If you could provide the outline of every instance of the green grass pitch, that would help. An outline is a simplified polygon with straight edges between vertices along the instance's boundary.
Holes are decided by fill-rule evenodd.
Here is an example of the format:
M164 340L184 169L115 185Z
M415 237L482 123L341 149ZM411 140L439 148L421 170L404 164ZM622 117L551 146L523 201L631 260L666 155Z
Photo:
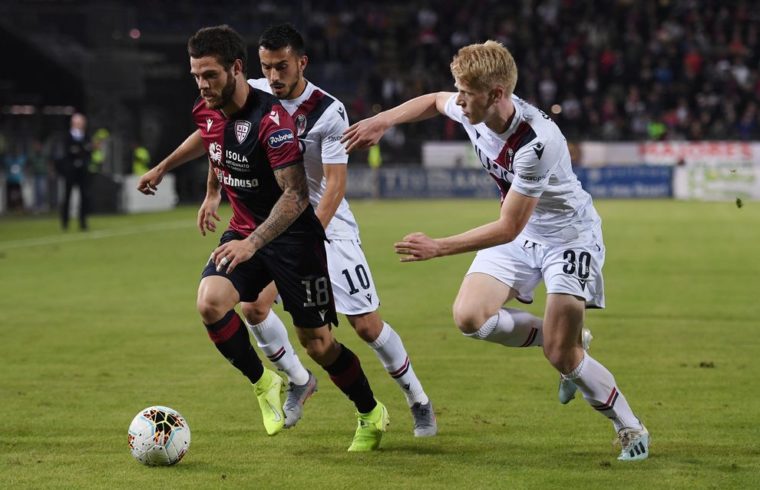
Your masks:
M382 301L382 315L402 336L416 371L437 409L440 435L419 441L412 436L411 418L400 390L343 318L335 335L358 354L378 398L388 406L392 421L379 452L368 454L346 453L356 424L352 406L298 346L301 359L319 376L320 390L308 403L300 425L273 438L265 436L254 395L246 381L212 348L193 303L200 271L219 235L202 238L194 227L195 208L145 215L93 217L90 233L60 232L54 217L0 219L0 488L530 488L757 488L760 483L760 278L760 204L706 203L667 201L601 201L596 204L603 218L607 253L605 272L607 310L588 312L587 323L596 337L590 352L616 375L619 386L652 433L652 457L643 463L618 463L610 424L578 398L566 407L556 401L557 376L538 349L511 349L463 338L451 321L451 304L472 254L402 265L392 251L392 243L413 230L437 236L455 233L497 217L496 201L357 201L352 204ZM177 408L191 424L192 444L184 460L173 468L147 468L132 460L127 447L127 426L137 411L155 403ZM528 309L541 315L543 298Z

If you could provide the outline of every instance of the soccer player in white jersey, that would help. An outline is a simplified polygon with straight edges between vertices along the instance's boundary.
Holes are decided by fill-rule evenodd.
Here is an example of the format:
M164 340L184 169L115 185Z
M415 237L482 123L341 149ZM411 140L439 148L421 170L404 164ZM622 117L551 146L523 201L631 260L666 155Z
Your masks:
M344 196L346 187L348 155L340 139L348 125L346 112L342 103L304 78L304 71L308 63L302 36L291 24L283 24L268 28L259 39L259 55L264 78L248 81L251 86L275 95L294 119L304 158L311 202L324 227L329 241L326 245L328 267L338 313L344 313L358 335L373 349L386 370L402 390L412 413L414 435L418 437L434 436L437 432L437 425L432 405L413 369L402 340L393 328L382 319L378 311L380 302L367 261L361 247L358 225ZM278 293L273 283L262 292L254 303L242 303L243 316L258 345L270 361L289 377L289 391L283 407L286 428L294 426L302 416L303 404L317 389L317 380L301 363L288 339L287 331L282 321L271 309ZM198 225L202 233L217 229L219 198L207 196L198 212ZM166 160L172 162L161 167L171 169L195 157L196 144L192 135ZM146 186L160 176L148 172L141 180L141 185Z
M397 124L417 121L443 114L463 125L484 168L495 181L501 192L501 212L497 220L453 236L433 239L422 233L410 233L394 246L404 263L478 250L477 254L461 286L453 307L454 322L466 336L512 347L542 345L545 356L563 378L576 387L591 406L612 421L622 447L619 459L625 461L646 459L649 453L649 434L631 409L611 373L583 349L582 336L585 308L604 308L602 269L605 253L600 220L589 194L584 191L572 170L567 143L556 124L546 114L512 94L517 78L517 69L509 51L497 41L463 47L452 60L451 70L458 92L440 92L423 95L349 127L343 139L348 152L376 144L387 129ZM535 288L542 278L546 284L547 298L543 320L521 310L503 307L512 298L530 303Z

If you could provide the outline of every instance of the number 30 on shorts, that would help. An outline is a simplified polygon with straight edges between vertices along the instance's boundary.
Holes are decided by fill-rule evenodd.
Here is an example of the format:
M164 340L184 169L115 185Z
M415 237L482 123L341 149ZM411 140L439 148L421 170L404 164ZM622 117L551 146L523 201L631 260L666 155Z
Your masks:
M573 250L566 250L563 255L563 259L565 260L565 264L563 267L563 272L572 276L577 270L577 276L581 279L587 279L590 274L591 255L587 252L583 251L578 254Z

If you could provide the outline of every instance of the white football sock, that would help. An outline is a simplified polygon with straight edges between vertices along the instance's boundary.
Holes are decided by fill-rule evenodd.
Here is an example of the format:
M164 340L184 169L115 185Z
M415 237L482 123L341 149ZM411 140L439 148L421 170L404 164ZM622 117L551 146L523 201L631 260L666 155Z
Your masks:
M272 364L287 375L289 380L296 385L303 385L307 383L309 378L308 372L300 361L289 341L286 327L277 315L271 309L264 322L254 325L245 320L246 325L254 336L259 347Z
M470 337L500 344L511 347L520 347L541 346L543 342L542 325L542 320L529 313L515 309L501 308L498 312L487 320L477 332L463 334Z
M401 339L388 323L383 322L383 327L381 333L374 342L367 343L373 349L386 370L402 389L407 400L408 405L411 406L416 403L426 404L429 400L415 374Z
M625 428L641 429L641 424L639 420L633 413L625 397L618 389L614 378L610 371L586 353L584 353L584 357L576 368L570 373L561 377L573 381L589 404L596 410L608 418L611 419L616 431Z

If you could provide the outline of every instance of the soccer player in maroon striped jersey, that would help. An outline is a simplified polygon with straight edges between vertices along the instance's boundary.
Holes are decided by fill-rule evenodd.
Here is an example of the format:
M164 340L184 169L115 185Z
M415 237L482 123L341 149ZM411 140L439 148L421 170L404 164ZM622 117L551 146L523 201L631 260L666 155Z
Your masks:
M390 324L384 321L379 312L380 301L367 259L361 247L358 224L345 197L348 156L339 140L348 124L345 108L340 101L306 79L303 73L308 64L303 37L291 24L280 24L268 28L259 38L259 56L265 77L248 81L251 86L273 94L294 119L304 159L311 201L330 241L325 245L337 312L345 315L359 336L372 348L385 369L401 389L412 414L414 436L419 437L434 436L437 432L437 424L432 404L414 370L401 337ZM289 341L286 327L271 307L278 293L274 284L269 284L254 303L244 302L241 307L246 322L258 345L273 364L288 376L290 382L284 407L286 428L294 426L302 416L304 401L317 389L317 380L302 364ZM198 225L202 233L215 231L219 201L215 196L204 201L199 211ZM178 150L167 159L189 161L190 139L183 145L189 150L187 155ZM197 135L195 146L200 147L202 143ZM150 171L143 179L152 178Z
M233 214L228 228L204 269L197 297L197 306L210 337L222 355L251 381L258 399L267 433L274 436L284 427L284 417L280 396L282 378L263 366L250 342L247 330L234 308L240 301L253 302L272 280L277 286L285 308L291 315L300 340L310 357L328 372L332 381L354 402L360 422L348 451L369 451L377 448L388 423L388 415L384 405L376 400L356 355L334 338L331 327L337 320L324 247L325 233L309 201L308 185L293 120L276 97L250 86L246 81L246 47L241 37L227 25L200 29L188 41L191 71L201 94L193 109L193 117L203 142L210 166L207 199L220 199L223 188L231 203ZM164 160L152 174L141 180L138 189L152 195L163 175L173 167Z
M496 41L462 47L451 63L451 70L458 92L440 92L423 95L349 127L343 139L348 152L376 144L388 128L397 124L421 120L442 114L463 125L484 168L494 180L501 193L501 213L495 221L453 236L433 239L422 233L411 233L394 245L404 263L478 250L477 254L461 286L453 307L455 323L466 336L511 347L543 346L544 355L560 373L563 385L579 390L594 409L611 420L622 446L618 460L629 461L646 459L649 453L649 433L632 411L611 373L585 351L582 333L586 308L604 308L604 292L602 274L605 252L600 219L587 192L583 190L572 170L567 142L556 124L544 113L513 94L517 79L517 68L510 52ZM533 290L542 279L546 285L547 301L543 320L521 310L502 307L509 300L532 301Z

